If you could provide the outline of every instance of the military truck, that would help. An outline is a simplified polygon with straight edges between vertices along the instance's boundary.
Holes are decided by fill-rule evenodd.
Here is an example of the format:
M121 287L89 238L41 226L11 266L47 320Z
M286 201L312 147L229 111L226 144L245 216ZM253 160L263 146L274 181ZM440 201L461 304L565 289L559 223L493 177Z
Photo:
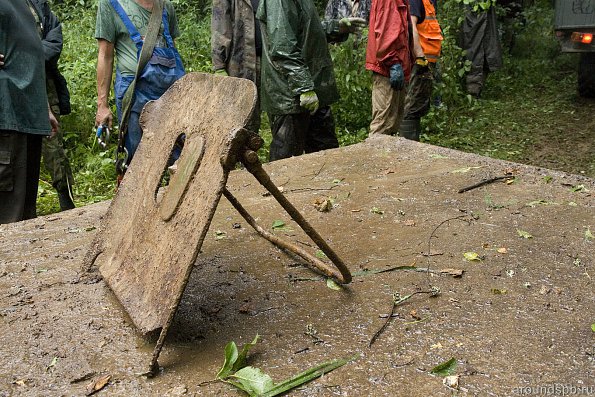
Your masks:
M555 13L554 30L561 44L562 52L571 52L580 53L580 58L578 72L578 89L579 95L586 97L595 97L595 41L592 39L595 34L595 0L556 0L555 5Z

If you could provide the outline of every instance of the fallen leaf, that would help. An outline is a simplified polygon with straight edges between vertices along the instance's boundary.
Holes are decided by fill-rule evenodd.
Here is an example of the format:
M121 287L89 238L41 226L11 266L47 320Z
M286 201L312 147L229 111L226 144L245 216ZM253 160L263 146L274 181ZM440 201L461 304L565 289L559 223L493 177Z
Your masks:
M413 310L410 311L410 313L411 317L415 319L416 320L421 320L421 318L417 313L417 311L413 309Z
M430 373L440 376L441 376L445 377L450 375L453 373L457 366L457 362L455 358L451 358L451 359L436 366L430 370Z
M451 388L458 389L459 387L459 381L460 375L449 375L451 376L446 376L443 380L443 384Z
M440 270L440 273L449 275L455 277L455 278L462 277L462 276L465 271L461 269L447 268Z
M578 206L578 204L574 202L568 202L568 205L571 206L576 206L574 207Z
M591 326L592 331L595 332L595 324L594 322Z
M333 290L342 290L343 288L332 279L331 278L327 278L326 283L327 287Z
M430 157L434 159L448 159L449 157L438 154L431 154Z
M462 255L464 255L464 258L468 261L481 261L481 257L477 253L473 252L466 252Z
M327 257L325 253L321 250L320 249L315 252L315 256L320 259L326 259Z
M571 189L571 191L576 192L584 192L588 193L590 191L582 184L578 184L580 185L573 186Z
M272 228L273 230L280 229L284 227L285 227L285 222L281 220L275 220L274 222L273 220Z
M224 239L226 237L226 233L224 231L218 230L216 231L215 232L215 239L218 240Z
M382 172L386 175L391 174L396 172L392 169L386 169L386 170Z
M467 167L459 169L457 169L450 172L452 173L466 173L473 169L478 169L483 167L479 166L475 166L473 167Z
M111 378L111 375L103 375L93 381L86 386L86 391L87 391L86 395L89 396L97 392L102 389L107 385Z
M518 229L517 228L517 232L519 236L526 239L530 239L534 237L529 233L525 231Z
M329 212L333 207L333 203L331 199L317 199L314 203L315 208L320 212Z
M384 211L376 207L372 207L370 210L371 213L382 215L384 214Z
M508 252L507 249L508 248L502 247L500 248L499 249L498 247L497 252L504 254Z
M357 212L361 212L361 209L353 209L350 211L356 213Z
M592 232L591 233L589 226L585 232L585 239L587 240L591 240L595 238L595 237Z
M405 226L415 226L415 221L410 219L411 220L406 220L403 222Z
M17 380L12 383L19 386L26 386L25 380ZM594 325L595 327L595 324Z
M492 288L491 291L493 294L500 295L506 294L509 292L505 289L502 289Z
M56 365L58 361L58 357L53 357L53 358L50 363L46 368L46 371L48 371L48 370Z
M430 349L441 349L443 347L439 341L438 343L434 344L433 343L430 347Z

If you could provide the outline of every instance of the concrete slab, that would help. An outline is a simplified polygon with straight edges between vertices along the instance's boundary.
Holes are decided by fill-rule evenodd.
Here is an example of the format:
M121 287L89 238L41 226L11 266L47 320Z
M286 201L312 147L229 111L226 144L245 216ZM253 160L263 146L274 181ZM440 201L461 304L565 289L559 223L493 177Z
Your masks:
M198 258L161 357L162 375L149 380L135 374L145 370L154 344L141 338L97 272L81 273L82 261L109 203L103 203L0 228L0 362L5 369L0 375L0 396L83 395L89 377L107 374L113 376L101 394L113 396L159 395L233 396L241 394L225 383L200 384L214 377L223 360L223 348L228 341L247 342L257 334L262 335L251 362L278 381L325 360L361 353L361 358L291 393L297 396L433 396L454 395L500 396L527 395L528 387L577 387L595 393L595 337L590 325L595 322L594 243L586 231L595 232L595 181L577 176L510 163L388 137L348 147L267 164L265 168L294 204L343 257L356 277L350 286L340 292L327 288L325 281L256 235L225 200L221 201ZM232 171L227 185L263 226L282 219L291 230L275 231L310 248L308 240L246 171ZM395 317L370 348L369 343L391 310L393 292L405 294L428 289L431 284L442 289L439 297L416 296L397 308ZM460 392L453 392L428 370L453 356L459 361ZM365 270L380 270L402 265L429 266L435 272L449 267L466 271L461 278L435 273L400 270L366 275ZM515 183L496 182L459 195L458 189L510 171L516 173ZM335 205L329 212L319 212L314 204L330 197ZM465 261L464 252L477 252L482 261Z

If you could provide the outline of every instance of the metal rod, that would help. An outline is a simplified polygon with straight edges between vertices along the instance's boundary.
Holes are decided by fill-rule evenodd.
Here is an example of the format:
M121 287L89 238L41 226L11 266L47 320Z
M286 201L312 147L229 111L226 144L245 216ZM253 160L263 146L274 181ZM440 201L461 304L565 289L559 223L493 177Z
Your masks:
M273 244L302 258L310 265L325 275L336 279L343 282L344 278L342 274L302 248L285 240L278 237L261 227L227 188L224 187L223 194L232 205L248 223L255 229L258 234Z
M350 283L352 279L351 273L339 256L334 252L326 242L307 221L301 214L285 197L277 188L268 175L263 169L257 156L255 161L254 151L246 150L243 156L242 162L248 171L253 174L262 186L266 188L293 219L325 254L340 272L341 277L337 280L344 284Z

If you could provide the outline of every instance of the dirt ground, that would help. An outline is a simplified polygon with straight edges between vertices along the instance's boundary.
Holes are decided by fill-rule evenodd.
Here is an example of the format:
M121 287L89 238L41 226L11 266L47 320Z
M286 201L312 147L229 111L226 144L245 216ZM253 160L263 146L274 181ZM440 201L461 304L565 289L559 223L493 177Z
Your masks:
M558 386L595 393L595 300L594 287L595 181L589 178L495 160L387 136L335 150L270 163L265 166L278 186L346 261L355 277L352 284L339 291L328 288L325 280L260 238L222 198L162 353L160 375L150 380L137 374L145 371L155 341L139 336L98 273L82 271L83 259L108 207L106 202L17 224L0 226L0 365L0 396L83 396L88 383L104 374L112 377L99 396L241 396L232 386L222 383L200 383L214 378L223 361L224 347L231 339L242 345L258 334L262 337L249 361L279 381L325 360L360 354L354 361L290 393L296 396L505 396L541 394ZM276 219L285 221L287 229L274 231L316 252L306 237L247 171L233 171L228 186L262 225L269 228ZM370 341L387 319L395 292L405 295L433 287L440 287L440 296L416 295L395 309L396 315L370 348ZM449 388L429 370L452 357L458 361L459 389ZM508 172L515 173L514 183L500 181L458 194L460 188ZM318 212L314 203L331 197L334 207L328 212ZM373 273L403 265L430 268L430 272L398 270ZM445 269L464 270L461 278L440 272ZM466 261L464 253L476 253L480 260Z

